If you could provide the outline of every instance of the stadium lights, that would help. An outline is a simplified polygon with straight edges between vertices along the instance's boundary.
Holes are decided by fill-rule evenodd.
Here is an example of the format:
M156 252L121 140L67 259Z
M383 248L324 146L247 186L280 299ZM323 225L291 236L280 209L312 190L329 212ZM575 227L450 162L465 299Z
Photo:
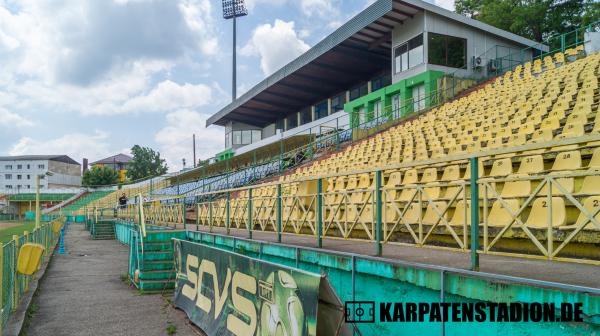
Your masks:
M232 101L237 98L236 89L236 29L236 18L239 17L246 16L248 13L245 4L244 0L222 0L223 14L224 19L233 19L233 47L232 76Z

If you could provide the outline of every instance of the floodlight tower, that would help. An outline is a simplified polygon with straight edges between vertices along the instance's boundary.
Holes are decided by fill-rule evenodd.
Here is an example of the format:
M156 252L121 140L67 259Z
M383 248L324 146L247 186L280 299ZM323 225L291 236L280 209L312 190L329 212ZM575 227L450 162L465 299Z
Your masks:
M233 50L232 73L232 100L235 100L237 98L236 91L236 31L236 18L239 17L245 16L248 14L247 9L245 6L244 0L222 0L223 14L224 19L233 19Z

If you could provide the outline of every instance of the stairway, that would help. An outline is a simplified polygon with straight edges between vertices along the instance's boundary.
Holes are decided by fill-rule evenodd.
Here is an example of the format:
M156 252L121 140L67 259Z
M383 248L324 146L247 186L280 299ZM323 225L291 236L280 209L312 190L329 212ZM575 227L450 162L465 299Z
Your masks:
M174 289L175 283L175 273L172 238L186 239L186 231L164 230L157 230L155 231L147 231L146 236L143 240L143 251L142 248L142 242L138 240L134 247L138 250L130 252L130 264L132 261L131 255L134 254L139 257L139 265L129 268L135 272L129 275L136 286L141 290L145 292L153 292ZM135 274L137 268L137 277Z
M115 239L115 224L114 220L100 220L96 222L92 222L91 231L92 239L97 240L111 240Z

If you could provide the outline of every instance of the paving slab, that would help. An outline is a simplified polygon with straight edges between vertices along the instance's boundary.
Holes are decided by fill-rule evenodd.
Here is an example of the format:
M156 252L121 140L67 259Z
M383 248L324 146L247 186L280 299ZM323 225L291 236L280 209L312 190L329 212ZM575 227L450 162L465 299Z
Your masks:
M205 335L191 325L183 312L172 307L168 301L172 294L141 295L137 290L131 287L122 278L127 274L128 260L128 247L115 240L92 240L81 224L71 224L65 237L66 255L55 254L40 284L32 305L37 310L29 322L29 326L24 332L28 335L139 335L158 336L167 335L167 327L170 323L176 326L176 335Z

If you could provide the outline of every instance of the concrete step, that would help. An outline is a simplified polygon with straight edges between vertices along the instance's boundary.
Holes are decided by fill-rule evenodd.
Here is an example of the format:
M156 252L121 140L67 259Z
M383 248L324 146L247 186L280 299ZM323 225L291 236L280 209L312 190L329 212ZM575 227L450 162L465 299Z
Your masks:
M144 271L140 271L139 276L140 279L145 280L157 280L170 281L174 281L176 277L176 273L174 268L169 270L164 270Z
M142 263L140 271L149 271L162 270L164 271L173 269L174 265L174 261L172 260L156 260L154 261L145 261Z
M144 250L143 257L145 261L152 261L169 260L173 260L173 252L171 251L152 251Z
M139 290L150 291L150 292L154 291L171 290L175 288L175 281L165 280L140 280L138 284L137 283Z

